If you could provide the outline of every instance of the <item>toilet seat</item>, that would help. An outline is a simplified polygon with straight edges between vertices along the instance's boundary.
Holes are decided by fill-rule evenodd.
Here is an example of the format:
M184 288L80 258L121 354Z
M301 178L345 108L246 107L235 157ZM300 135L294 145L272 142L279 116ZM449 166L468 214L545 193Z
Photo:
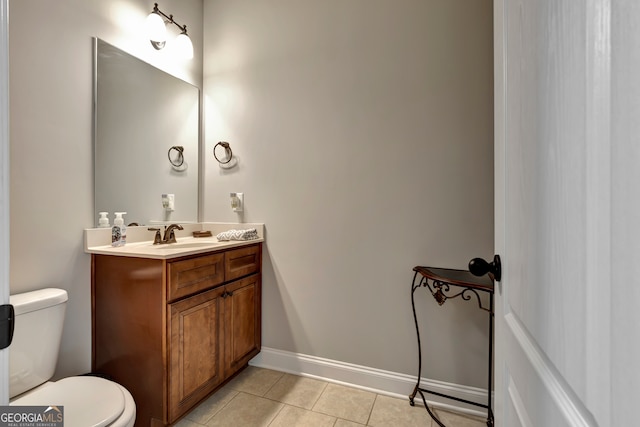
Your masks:
M24 406L37 405L44 406L53 405L64 406L64 423L66 427L103 427L112 425L125 411L125 407L127 402L122 387L115 383L101 378L89 376L79 376L66 378L46 384L39 388L11 402L11 406Z

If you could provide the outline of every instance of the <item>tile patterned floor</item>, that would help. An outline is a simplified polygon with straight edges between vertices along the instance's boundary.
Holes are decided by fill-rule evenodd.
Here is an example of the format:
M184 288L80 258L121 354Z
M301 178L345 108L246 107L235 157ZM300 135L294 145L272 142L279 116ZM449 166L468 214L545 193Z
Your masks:
M431 419L422 406L411 407L406 399L393 398L353 388L271 370L249 366L244 371L179 421L174 427L263 427L360 427L364 426L391 427L417 426L438 427ZM434 409L441 421L449 427L482 427L487 425L483 419Z

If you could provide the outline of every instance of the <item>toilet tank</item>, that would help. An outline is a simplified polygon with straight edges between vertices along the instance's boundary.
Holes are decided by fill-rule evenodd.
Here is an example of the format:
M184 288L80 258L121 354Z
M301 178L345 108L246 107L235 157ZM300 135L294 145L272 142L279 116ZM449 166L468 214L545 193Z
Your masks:
M56 367L64 321L66 302L68 298L67 291L60 289L49 288L10 296L10 302L15 308L15 324L13 341L9 348L10 398L23 393L49 380L53 375Z

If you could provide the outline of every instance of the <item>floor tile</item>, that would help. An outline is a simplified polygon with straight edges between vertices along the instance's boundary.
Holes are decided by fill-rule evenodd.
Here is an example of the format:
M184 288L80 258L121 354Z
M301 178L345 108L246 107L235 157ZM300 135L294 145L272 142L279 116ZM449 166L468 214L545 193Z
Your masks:
M317 380L288 374L284 374L278 381L264 396L267 398L298 407L306 409L311 409L317 401L328 384L327 382Z
M205 424L210 419L238 394L238 391L225 387L223 387L201 403L199 405L196 409L187 414L185 418L200 424Z
M203 402L176 425L176 427L323 427L403 427L408 426L437 427L436 422L431 420L422 404L418 400L415 407L411 407L406 399L388 397L354 388L256 367L248 367L235 378ZM443 423L449 427L486 427L486 419L438 409L433 410Z
M228 427L232 426L253 427L266 427L273 420L283 407L283 404L257 396L240 392L231 401L205 424L210 427Z
M430 426L431 418L423 406L410 406L408 399L401 399L378 395L376 398L368 423L369 426L380 427L414 426Z
M278 414L269 427L333 427L337 418L293 406L285 405L283 409Z
M227 387L239 391L259 396L264 396L269 390L284 374L284 373L267 369L249 366L227 384Z
M338 419L335 424L334 427L362 427L365 425L342 419Z
M184 418L174 425L174 427L203 427L203 424L201 424L197 423L185 418Z
M434 411L436 415L442 423L448 426L461 427L486 427L486 418L480 418L464 414L453 413L440 409L436 409ZM434 421L433 426L437 425Z
M329 383L312 409L314 411L363 424L367 423L376 395L373 393L357 389Z

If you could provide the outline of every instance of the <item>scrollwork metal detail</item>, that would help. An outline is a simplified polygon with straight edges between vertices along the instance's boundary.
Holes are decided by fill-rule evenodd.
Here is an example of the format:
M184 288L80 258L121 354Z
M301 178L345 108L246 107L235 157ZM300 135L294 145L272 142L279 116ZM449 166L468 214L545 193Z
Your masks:
M423 276L416 286L414 286L413 291L419 287L427 287L438 304L441 306L449 299L454 299L458 297L466 301L471 300L473 296L475 296L480 309L491 313L491 309L483 306L481 296L475 289L469 288L463 288L453 292L449 283L433 279L430 280Z

